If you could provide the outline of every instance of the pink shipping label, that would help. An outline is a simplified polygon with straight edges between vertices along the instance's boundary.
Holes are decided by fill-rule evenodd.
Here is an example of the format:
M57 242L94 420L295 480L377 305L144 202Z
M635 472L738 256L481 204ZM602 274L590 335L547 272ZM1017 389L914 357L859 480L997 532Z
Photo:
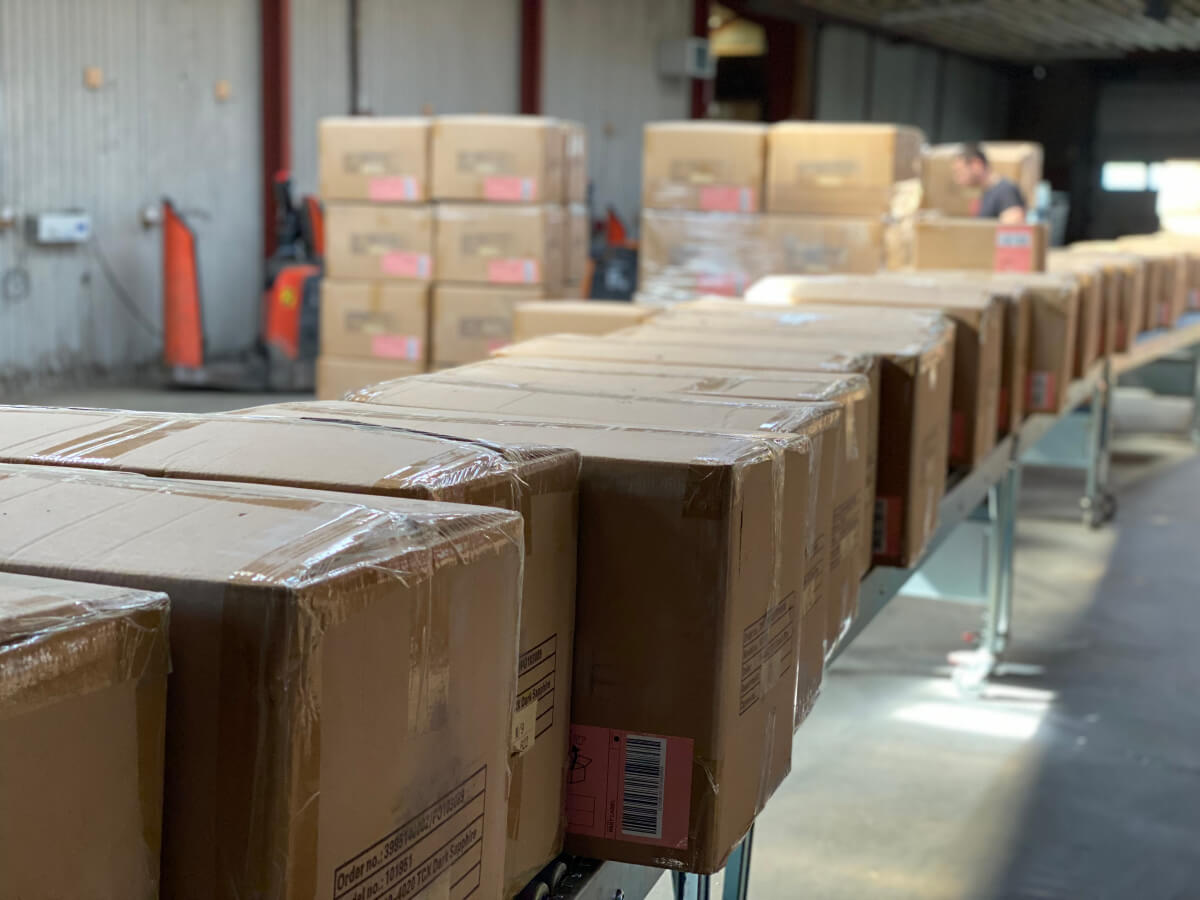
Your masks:
M431 259L429 254L403 251L392 251L383 255L381 259L381 269L384 274L417 279L428 279L431 274Z
M409 202L417 200L420 195L420 186L417 177L404 175L406 176L381 176L370 179L368 186L368 193L369 199L375 202Z
M688 827L694 746L693 739L634 733L602 727L571 725L567 803L568 831L579 835L686 849L688 845Z
M488 281L499 283L537 283L540 279L540 267L537 260L525 258L492 259L488 263Z
M725 185L713 185L700 188L699 203L701 209L705 211L715 211L753 213L758 211L758 204L757 193L754 188Z
M1047 371L1035 371L1029 373L1028 378L1027 407L1029 412L1057 412L1057 398L1055 373Z
M507 202L530 202L535 199L537 183L535 178L518 176L496 176L484 177L483 190L484 198L490 201Z
M423 341L419 336L398 334L375 335L372 339L372 355L376 357L396 359L417 360L422 359Z
M699 291L728 296L737 296L745 289L747 279L740 273L722 272L724 273L710 273L700 274L696 280L696 286Z

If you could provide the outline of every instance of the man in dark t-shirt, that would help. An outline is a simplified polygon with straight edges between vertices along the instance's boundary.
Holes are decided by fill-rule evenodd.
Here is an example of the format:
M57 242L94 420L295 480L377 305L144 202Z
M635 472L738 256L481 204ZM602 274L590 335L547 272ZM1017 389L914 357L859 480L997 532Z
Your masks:
M982 189L975 214L982 218L994 218L1005 224L1019 224L1025 221L1026 203L1017 185L1012 181L993 172L985 154L978 144L964 144L953 164L955 181L960 186Z

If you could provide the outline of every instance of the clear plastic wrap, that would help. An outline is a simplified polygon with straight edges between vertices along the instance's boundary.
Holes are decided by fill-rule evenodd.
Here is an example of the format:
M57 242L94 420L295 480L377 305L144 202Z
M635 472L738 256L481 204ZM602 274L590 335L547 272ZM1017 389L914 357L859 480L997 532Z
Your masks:
M638 300L649 304L666 305L686 301L703 294L739 295L756 280L772 272L772 260L766 237L765 218L758 215L726 213L702 213L645 209L643 213L639 249Z
M331 416L493 443L534 442L573 448L582 454L575 686L573 702L571 808L577 809L581 794L607 802L592 750L632 736L661 741L671 771L682 757L691 787L684 802L667 783L662 841L628 841L606 833L602 820L567 835L570 852L694 871L714 872L751 822L761 800L790 769L790 729L766 726L771 712L780 723L792 716L796 687L793 670L770 664L772 625L777 651L792 617L772 615L787 596L775 576L781 564L792 579L804 555L780 553L784 513L777 499L784 467L793 460L808 471L801 436L722 436L687 430L572 421L567 414L576 397L565 396L563 418L518 415L486 405L478 412L364 403L290 405L296 414ZM802 528L802 515L788 519Z
M147 900L158 896L166 688L169 659L167 634L169 603L166 594L22 575L0 574L0 772L0 870L6 896L85 896L105 900Z
M511 712L515 687L523 535L519 514L475 507L377 497L364 504L347 495L265 486L148 478L133 474L13 465L0 468L0 565L5 569L170 591L172 671L168 726L163 894L275 898L330 895L355 874L343 863L380 849L379 864L420 844L405 842L421 828L403 821L443 796L446 821L474 821L471 786L494 792L476 829L485 884L502 881ZM381 864L368 880L382 894L403 882L407 874ZM446 879L462 854L455 850L429 876Z

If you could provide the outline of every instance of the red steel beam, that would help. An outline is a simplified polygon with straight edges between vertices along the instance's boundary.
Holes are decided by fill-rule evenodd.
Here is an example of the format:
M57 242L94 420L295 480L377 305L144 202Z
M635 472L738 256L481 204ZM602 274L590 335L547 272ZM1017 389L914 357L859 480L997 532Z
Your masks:
M275 217L274 182L278 173L291 170L291 92L290 49L291 17L290 0L260 0L262 133L262 200L264 253L268 256L275 250Z
M521 50L519 96L521 114L537 115L541 114L542 85L543 0L522 0L520 16L520 49Z

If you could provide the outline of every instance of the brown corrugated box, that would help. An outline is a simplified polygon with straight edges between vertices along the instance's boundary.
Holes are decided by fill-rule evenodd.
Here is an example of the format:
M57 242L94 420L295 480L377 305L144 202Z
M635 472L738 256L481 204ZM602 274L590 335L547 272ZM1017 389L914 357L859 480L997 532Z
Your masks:
M591 240L591 223L586 205L573 204L567 208L565 225L566 235L564 242L565 260L563 268L564 284L575 285L582 284L588 276Z
M567 204L586 204L588 197L588 186L589 182L588 167L587 136L586 129L582 123L574 121L565 121L561 123L563 142L563 159L564 181L562 201Z
M1080 330L1080 292L1077 280L1060 275L1039 273L992 272L963 270L920 273L952 285L962 282L1012 290L1028 297L1031 305L1031 319L1027 384L1025 392L1025 413L1058 413L1065 409L1067 390L1073 375Z
M1171 328L1188 307L1189 281L1189 254L1177 245L1157 240L1152 236L1126 236L1117 239L1117 249L1137 253L1150 259L1155 265L1157 272L1148 286L1150 308L1147 328Z
M549 300L524 302L517 305L514 311L513 341L521 341L536 337L564 333L588 335L602 335L643 322L657 313L657 308L624 301L577 300Z
M1073 245L1065 249L1069 254L1082 260L1103 265L1117 283L1115 291L1116 303L1116 316L1114 352L1123 352L1129 349L1142 329L1146 318L1146 284L1147 262L1143 257L1130 253L1108 252L1087 249L1081 245Z
M687 360L701 348L704 355L689 359L745 367L808 369L866 373L879 366L879 413L875 520L873 530L874 557L877 563L907 566L919 557L936 525L938 504L944 491L949 440L954 328L951 322L926 316L926 330L883 334L865 326L860 335L820 337L818 331L782 331L775 322L756 322L748 316L739 329L724 321L719 331L707 324L690 329L679 322L651 322L607 338L655 345L655 359ZM691 354L669 348L682 343Z
M560 203L564 202L564 141L561 123L553 118L527 116L452 115L435 118L432 128L432 198L440 200L533 204Z
M4 897L85 897L97 900L151 900L158 897L162 820L163 766L168 658L168 597L163 594L2 573L0 577L0 785L0 880Z
M430 164L429 154L430 120L426 118L333 117L321 119L318 130L319 190L322 201L357 201L377 203L422 203L428 201Z
M317 359L316 372L316 394L319 399L330 400L341 399L348 393L359 388L382 381L421 373L427 369L425 365L393 359L368 358L321 355Z
M489 354L513 341L514 311L520 304L536 300L543 296L542 288L536 287L502 286L442 283L434 285L432 309L432 360L434 369L486 359Z
M990 219L979 219L931 217L917 220L914 226L913 267L918 270L937 269L977 269L997 271L1040 272L1045 270L1048 233L1046 225L1006 225Z
M1000 390L997 402L998 436L1006 435L1015 423L1023 421L1032 323L1032 301L1026 293L1012 288L977 280L967 284L956 283L941 276L951 273L907 273L887 272L869 276L842 275L763 279L747 293L747 301L769 304L829 301L868 305L883 304L908 307L941 309L953 318L958 308L987 305L989 298L995 298L1006 304ZM956 332L956 345L964 338Z
M905 126L881 124L788 121L770 126L767 139L767 211L773 213L795 213L825 215L866 215L903 214L918 208L920 191L918 164L924 136L919 129Z
M1114 352L1118 327L1118 310L1120 303L1120 280L1114 263L1088 259L1058 248L1048 253L1048 272L1075 277L1080 286L1081 302L1081 329L1089 343L1081 341L1077 350L1075 375L1079 376L1087 371L1096 360L1103 356Z
M976 215L981 194L980 189L963 187L955 183L953 169L954 160L961 154L964 145L956 143L935 145L926 148L921 160L922 186L922 207L951 216L967 217ZM993 172L1014 182L1020 190L1027 207L1031 209L1035 205L1037 188L1042 178L1043 149L1041 144L1033 142L985 142L980 145L988 159Z
M357 403L356 419L485 441L538 442L574 448L582 454L574 689L572 699L573 762L568 790L568 850L581 855L704 872L717 870L790 768L791 729L788 725L795 703L796 668L767 650L791 648L785 595L803 584L802 553L780 553L784 532L779 489L794 492L804 486L780 482L785 452L806 442L797 436L732 437L514 416L496 412L445 412ZM638 751L661 749L666 755L661 838L622 835L620 777L626 736L640 737ZM546 416L570 416L573 397L545 404ZM644 819L634 817L628 824L645 833ZM332 415L348 404L330 404Z
M856 329L874 317L883 327L894 308L939 310L955 321L954 381L949 461L952 465L972 466L982 461L994 448L1001 425L1001 395L1008 395L1016 369L1024 370L1024 363L1009 359L1005 344L1006 320L1009 304L1005 299L983 288L963 288L961 293L933 297L927 287L890 278L843 276L776 276L762 280L747 293L747 302L773 307L802 306L799 316L814 316L810 325L837 334L844 325L828 314L843 308ZM1017 351L1026 353L1028 320L1025 316L1026 335ZM717 302L693 304L696 309L715 308Z
M772 271L771 255L767 245L765 217L756 215L647 210L643 210L639 257L639 295L654 302L667 303L689 300L704 294L739 295L755 281Z
M864 513L860 520L869 530L874 501L878 415L878 366L863 374L841 374L828 372L760 369L693 363L676 365L646 362L656 349L643 344L593 340L577 335L561 335L525 341L505 348L485 366L513 367L526 372L540 370L552 373L556 383L586 388L599 375L621 374L623 389L633 393L665 394L771 402L782 401L838 402L842 407L845 432L842 445L850 484L864 483ZM870 567L872 554L869 539L861 541L861 574ZM842 510L839 519L849 518L849 510Z
M740 213L761 213L766 149L766 126L758 124L710 121L649 122L644 128L643 141L642 204L645 209Z
M433 219L430 206L330 203L325 206L326 228L325 274L328 278L354 280L406 280L427 282L433 278Z
M429 285L379 281L344 281L324 278L321 283L320 324L321 354L349 357L383 359L409 363L422 369L428 360L429 328Z
M816 639L808 656L801 653L801 660L820 659L852 618L856 608L861 543L866 533L858 528L864 488L861 469L854 472L843 466L841 411L836 403L793 404L662 395L639 395L627 389L621 376L613 376L589 391L555 387L536 379L513 382L478 375L475 367L365 389L356 396L377 403L466 411L503 410L505 414L539 417L552 405L575 421L728 433L750 433L758 431L804 435L812 445L786 454L786 478L816 484L815 492L805 490L810 502L784 511L784 531L799 536L791 545L805 558L803 589L797 588L801 618L823 629L824 645ZM834 529L835 506L838 513L836 533Z
M568 705L573 641L578 454L528 443L488 446L397 429L330 422L319 405L298 403L251 408L229 417L22 407L0 408L7 426L0 449L0 460L131 471L153 476L267 484L382 496L492 506L524 513L526 537L517 704L517 722L527 728L515 760L509 814L508 885L513 895L560 850L564 824L561 818L566 766Z
M507 821L506 799L523 551L521 518L512 512L459 505L305 491L256 485L153 479L141 475L39 466L5 466L0 481L0 569L171 591L171 674L169 679L161 894L179 898L384 896L426 884L443 896L501 898Z
M435 271L437 280L498 285L544 285L551 294L561 289L565 256L566 225L563 208L558 206L532 206L489 204L440 204L435 213L437 226Z
M849 272L856 273L874 273L885 267L885 234L887 227L882 217L772 215L765 216L765 230L772 262L771 272L788 274Z

